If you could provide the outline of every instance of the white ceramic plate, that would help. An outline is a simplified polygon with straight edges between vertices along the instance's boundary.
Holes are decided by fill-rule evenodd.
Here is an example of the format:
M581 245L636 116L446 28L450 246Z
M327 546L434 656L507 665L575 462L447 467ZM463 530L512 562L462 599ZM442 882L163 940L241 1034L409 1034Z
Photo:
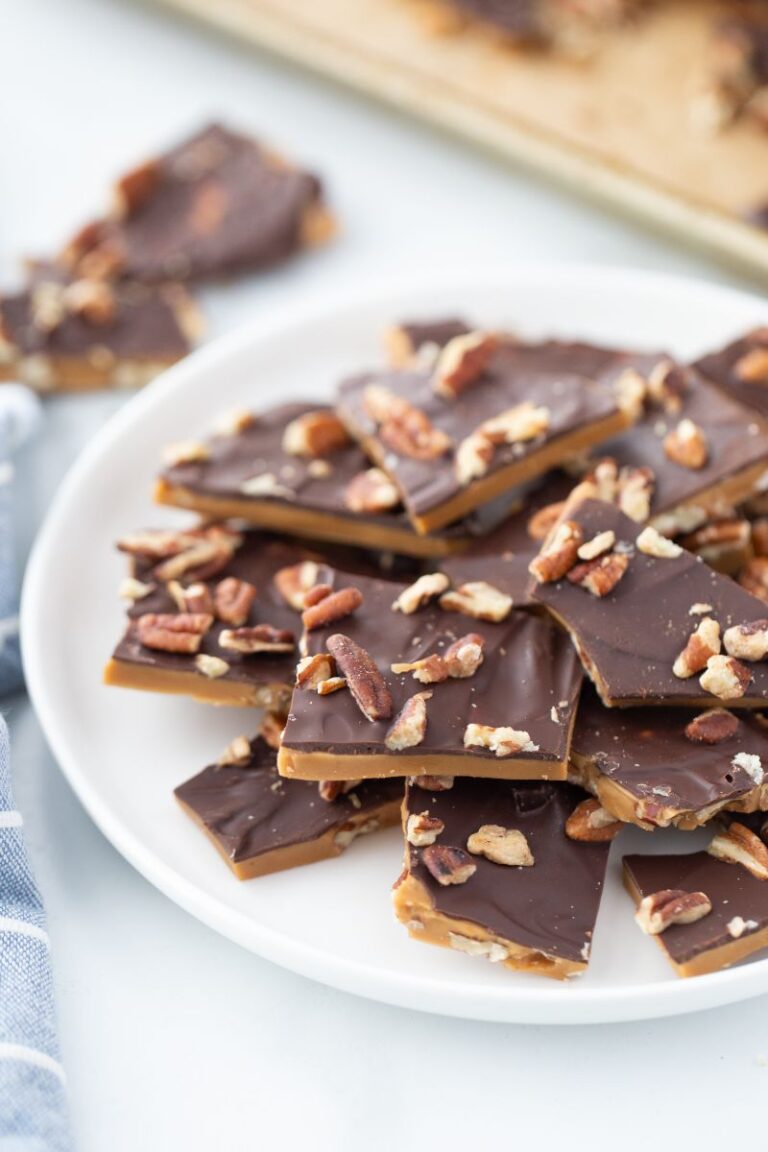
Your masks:
M280 964L345 990L416 1009L490 1020L547 1023L614 1021L674 1014L714 1006L768 991L768 958L686 982L677 979L652 940L642 937L633 922L631 903L620 887L618 861L613 858L588 975L565 985L412 942L391 913L389 889L401 866L399 834L394 830L358 841L342 858L246 883L238 883L171 797L173 787L215 758L232 736L254 729L254 720L241 710L210 708L184 700L102 687L100 671L124 623L116 589L124 568L112 545L119 532L176 521L184 514L152 508L149 489L164 443L204 432L220 410L239 405L263 406L290 398L325 397L343 373L379 361L379 334L391 319L461 313L488 324L511 327L528 337L571 336L658 349L689 358L766 319L766 307L758 298L708 285L634 272L568 267L467 272L422 285L399 283L372 295L355 286L346 300L296 305L290 311L269 315L198 352L132 400L87 448L61 488L38 540L27 574L21 615L28 684L46 734L71 785L99 827L133 865L167 895L219 932ZM626 850L699 847L699 834L653 836L631 829L622 844Z

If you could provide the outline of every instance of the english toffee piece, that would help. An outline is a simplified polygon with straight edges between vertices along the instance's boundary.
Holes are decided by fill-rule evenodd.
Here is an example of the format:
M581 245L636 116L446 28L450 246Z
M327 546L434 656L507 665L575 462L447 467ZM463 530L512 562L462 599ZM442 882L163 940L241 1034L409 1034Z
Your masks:
M276 770L276 752L260 737L251 740L241 737L230 746L220 761L209 766L174 790L177 800L208 837L238 879L245 880L339 855L355 838L399 821L403 790L402 781L353 781L330 791L327 800L316 783L284 780Z
M580 974L587 967L608 857L610 838L573 839L566 834L566 824L585 799L585 793L572 785L456 778L450 788L435 790L431 781L408 783L403 811L405 839L405 868L394 889L395 912L415 940L445 946L518 969L562 979Z
M309 779L402 776L424 773L523 779L564 779L570 736L581 680L578 662L566 636L548 621L512 610L509 599L482 581L450 589L447 578L429 574L410 587L336 572L331 585L348 599L349 611L341 612L330 596L318 603L302 648L321 668L323 679L342 678L341 690L320 694L313 683L302 683L301 666L278 759L281 774Z

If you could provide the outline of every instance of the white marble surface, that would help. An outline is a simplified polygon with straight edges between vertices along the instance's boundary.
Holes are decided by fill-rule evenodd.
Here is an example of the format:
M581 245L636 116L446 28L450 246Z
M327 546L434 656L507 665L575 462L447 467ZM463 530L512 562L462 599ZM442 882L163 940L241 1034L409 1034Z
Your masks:
M286 973L219 938L162 897L125 863L91 824L56 768L28 703L20 697L5 704L13 735L16 786L37 874L46 899L54 948L62 1044L70 1082L73 1120L81 1152L302 1146L319 1149L516 1146L638 1150L684 1138L701 1151L723 1147L768 1088L768 1000L764 998L694 1017L625 1026L563 1029L482 1025L413 1014L354 999ZM98 203L110 175L149 149L216 115L251 128L322 171L344 228L338 244L268 276L210 292L205 301L214 335L294 294L318 293L401 271L483 259L591 260L681 271L726 283L740 281L686 251L597 211L463 146L317 80L152 10L109 0L0 0L3 66L0 106L0 277L8 284L18 255L46 253ZM67 465L121 401L121 397L49 400L44 434L19 462L18 515L21 546L26 550Z

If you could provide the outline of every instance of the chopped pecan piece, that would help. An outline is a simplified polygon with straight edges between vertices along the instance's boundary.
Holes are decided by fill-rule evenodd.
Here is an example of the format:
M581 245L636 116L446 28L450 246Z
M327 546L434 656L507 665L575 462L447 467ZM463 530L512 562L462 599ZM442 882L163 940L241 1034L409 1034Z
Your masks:
M167 590L180 612L214 614L214 600L208 585L201 582L196 582L185 587L177 581L173 580L167 583Z
M412 614L448 588L450 583L448 577L441 573L433 573L421 576L416 581L401 592L392 605L392 609L407 614Z
M699 920L711 912L712 908L711 902L704 892L690 892L672 889L657 892L645 897L640 902L634 919L646 934L657 935L676 924L689 924Z
M545 506L532 515L527 524L527 533L533 540L543 541L549 534L562 513L565 506L566 501L559 501Z
M477 633L469 633L453 642L445 651L441 658L450 678L469 678L473 676L482 663L484 658L485 638Z
M452 399L462 393L479 379L485 371L498 347L498 338L492 333L477 331L457 336L445 345L438 356L433 375L432 386L435 393L448 399Z
M734 372L738 379L746 383L755 383L759 384L768 382L768 347L755 347L744 353L734 365Z
M222 648L246 654L292 652L295 647L295 637L289 630L279 629L266 624L260 624L253 626L221 631L219 643Z
M636 540L636 545L639 551L655 558L675 558L680 556L683 550L680 546L659 533L655 528L649 525L639 534Z
M768 655L768 619L763 619L745 624L735 625L726 629L723 638L723 645L728 655L751 662L764 660Z
M286 721L286 716L272 712L267 712L263 716L259 726L259 734L272 749L279 749Z
M398 675L412 672L415 680L425 684L442 682L448 679L448 669L442 656L436 653L412 662L394 663L390 666L392 672Z
M217 656L200 653L195 657L195 667L205 676L211 679L219 678L225 675L229 671L230 665L225 661Z
M707 849L708 854L727 863L740 864L759 880L768 880L768 848L759 837L744 825L734 821L725 829L717 833Z
M251 759L251 752L250 743L247 737L241 735L233 739L217 760L218 766L242 766L248 764Z
M372 722L391 718L393 708L392 698L387 685L377 666L368 652L358 645L350 638L342 634L334 634L328 638L327 647L330 653L334 658L339 672L346 678L347 685L362 713Z
M345 488L344 499L346 507L352 511L374 514L386 512L398 506L400 502L400 494L396 486L380 468L371 468L356 475Z
M421 859L433 878L442 886L457 885L465 883L477 871L477 866L466 852L459 848L445 845L432 844L422 850Z
M163 651L190 654L196 654L199 650L203 637L213 624L212 615L200 613L160 614L151 613L139 616L136 622L139 642L146 647Z
M685 728L685 735L690 741L712 745L718 744L730 739L735 735L739 727L739 719L732 713L724 709L712 709L696 716Z
M708 660L706 669L698 680L704 690L724 700L737 699L744 695L752 679L752 674L747 666L732 657L724 655L714 655Z
M434 843L439 835L444 831L445 825L441 819L432 816L426 811L419 814L413 814L408 817L406 824L406 840L415 847L426 847Z
M590 561L595 559L612 549L615 543L615 533L612 529L596 534L591 540L587 541L580 546L577 551L578 558L585 561Z
M623 467L619 475L618 484L618 505L621 511L636 522L641 523L650 517L651 502L655 487L655 477L653 471L647 467Z
M721 649L720 627L717 621L708 616L701 619L695 630L689 637L685 647L676 659L673 665L673 672L676 677L683 679L688 678L705 669L710 658L719 654Z
M344 677L332 676L324 680L321 680L317 685L316 690L318 694L322 696L331 694L346 687L347 682Z
M409 777L409 783L424 790L437 792L451 790L454 785L454 777L445 775L432 775L426 774Z
M493 458L495 449L492 441L480 432L475 431L463 439L458 446L455 458L455 467L457 480L462 486L466 486L474 480L482 477L488 472Z
M474 747L485 748L495 753L496 757L504 757L514 755L522 751L527 752L533 752L538 751L538 746L533 743L528 732L521 730L516 730L511 727L495 727L472 723L465 727L463 742L465 747Z
M261 472L244 480L239 487L240 492L244 495L255 498L261 497L288 500L294 499L296 494L294 490L281 483L273 472Z
M162 581L178 580L183 577L188 580L202 581L219 573L229 562L242 541L242 537L218 526L212 526L203 531L189 534L183 547L173 552L155 568L155 576Z
M663 443L665 453L672 462L691 470L699 470L705 466L708 458L708 445L703 430L691 420L686 418L680 421L678 425L665 436Z
M119 551L148 560L160 560L176 555L197 543L198 538L191 532L180 532L160 530L152 530L121 537L117 542L117 547Z
M612 552L597 559L584 562L575 566L566 573L566 579L590 592L594 596L601 598L607 595L613 590L623 577L629 567L629 557L626 553Z
M550 427L551 413L547 407L537 405L532 401L525 401L483 422L476 431L494 444L515 444L529 441L545 434Z
M501 622L509 615L513 605L512 598L485 581L464 583L457 588L445 592L440 598L440 607L448 611L455 611L482 620L493 622Z
M81 278L66 286L63 293L64 302L68 312L79 317L89 325L100 326L111 324L117 313L117 302L111 286L102 280Z
M529 570L538 582L545 583L558 581L576 564L578 551L583 541L583 533L580 525L574 521L567 520L557 525L545 542L539 554L529 565Z
M243 625L247 620L252 606L257 596L257 590L254 585L246 581L233 577L228 577L218 583L214 593L214 604L216 614L220 620L236 627Z
M566 821L565 830L567 836L573 840L585 842L604 842L612 840L622 828L622 823L600 805L597 799L586 799L577 805Z
M763 516L755 520L751 523L751 539L753 551L757 557L763 558L768 557L768 517Z
M204 462L210 459L210 450L204 442L196 440L186 440L167 445L163 451L163 460L166 466L174 467L186 464Z
M614 383L614 390L619 408L632 422L636 422L643 414L644 406L648 393L648 382L635 368L626 368Z
M435 459L443 455L451 448L453 443L450 437L435 426L423 411L385 387L378 385L369 385L364 391L363 404L367 413L379 426L379 435L383 443L398 455L425 460Z
M329 679L334 675L335 667L333 659L328 653L319 652L313 655L302 658L297 665L297 677L296 681L297 687L314 690L318 690L320 683Z
M768 603L768 557L758 556L748 561L738 576L738 583L754 596Z
M224 437L236 436L256 424L256 415L250 410L242 408L236 408L223 413L217 418L213 427L213 435Z
M121 218L131 215L148 200L153 193L160 179L160 166L156 160L150 159L137 166L125 173L117 180L113 191L114 197L114 207L116 215Z
M278 570L274 575L273 580L278 592L286 603L295 610L300 611L304 610L306 593L316 584L319 573L319 565L313 561L308 560Z
M291 455L314 458L330 455L350 443L350 437L343 423L334 413L326 410L302 414L287 425L283 434L282 447L284 452Z
M344 787L344 782L340 780L323 780L318 782L318 791L320 798L327 802L334 802L338 797L342 795Z
M325 583L317 583L305 593L303 600L304 608L311 608L318 604L332 593L332 585Z
M534 865L534 858L525 835L520 831L492 824L482 826L467 839L467 848L470 853L483 856L493 862L501 865L521 867L529 867Z
M431 697L431 692L420 692L409 698L405 703L393 721L385 737L385 746L391 751L398 751L417 746L422 743L426 733L427 725L427 712L426 703Z
M319 602L305 609L302 614L302 622L307 631L318 629L352 614L363 603L363 597L360 591L352 586L347 586L322 598Z
M127 577L120 582L118 593L121 598L134 602L147 596L154 590L155 585L141 581L133 577Z

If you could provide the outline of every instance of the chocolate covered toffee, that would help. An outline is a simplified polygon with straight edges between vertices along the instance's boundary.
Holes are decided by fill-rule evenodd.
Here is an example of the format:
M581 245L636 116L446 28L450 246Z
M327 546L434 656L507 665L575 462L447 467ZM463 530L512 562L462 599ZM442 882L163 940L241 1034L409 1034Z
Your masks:
M308 779L402 776L425 773L520 779L563 779L581 678L578 662L565 634L546 620L513 610L510 599L485 582L467 583L454 589L442 574L427 574L409 586L337 573L320 600L304 612L305 632L297 680L278 760L281 774Z
M594 819L598 806L578 788L565 784L458 779L446 782L419 779L408 784L403 812L405 843L404 871L394 888L395 911L414 939L448 947L510 967L558 978L578 975L587 967L610 845L621 825Z
M339 855L356 837L399 822L403 789L401 781L354 781L327 786L309 782L284 780L277 772L275 751L261 736L250 740L240 736L226 749L219 760L175 789L176 799L204 831L238 879L245 880Z

